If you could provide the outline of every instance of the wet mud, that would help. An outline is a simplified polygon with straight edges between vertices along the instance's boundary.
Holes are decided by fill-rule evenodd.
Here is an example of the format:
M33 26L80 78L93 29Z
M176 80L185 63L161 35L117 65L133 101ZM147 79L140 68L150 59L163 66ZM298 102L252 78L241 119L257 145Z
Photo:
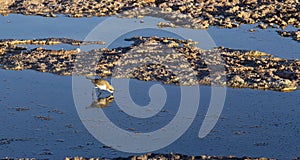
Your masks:
M17 45L24 41L35 42L30 44L52 43L54 42L84 44L88 42L80 42L75 40L61 41L34 40L2 40L0 44L0 67L4 69L15 70L19 70L30 69L42 72L47 72L65 76L75 75L138 79L144 81L159 81L165 84L188 86L191 85L206 85L227 86L237 88L248 88L268 90L283 91L283 92L296 90L299 84L300 76L300 60L292 60L276 57L270 54L258 51L248 50L237 50L228 48L220 47L209 50L204 50L196 46L197 42L164 37L134 37L126 40L133 42L131 46L110 49L104 48L87 51L82 51L78 48L73 50L54 50L41 48L27 49L26 47ZM93 44L102 42L89 42Z
M158 0L124 0L126 1L103 0L99 1L95 0L91 0L87 1L81 0L64 1L60 0L0 0L0 14L7 15L12 13L28 15L38 15L46 17L55 17L59 14L67 15L74 18L98 16L99 17L117 15L120 17L135 18L142 18L145 16L150 16L162 18L169 22L159 22L157 26L164 27L181 27L197 29L206 29L210 26L219 26L223 28L234 28L238 27L242 24L257 24L257 27L262 29L271 28L279 28L284 29L289 25L300 28L300 5L298 0L287 0L283 1L273 0L235 0L231 1L223 0L211 0L207 1L199 0L192 0L182 1L178 0L174 1Z

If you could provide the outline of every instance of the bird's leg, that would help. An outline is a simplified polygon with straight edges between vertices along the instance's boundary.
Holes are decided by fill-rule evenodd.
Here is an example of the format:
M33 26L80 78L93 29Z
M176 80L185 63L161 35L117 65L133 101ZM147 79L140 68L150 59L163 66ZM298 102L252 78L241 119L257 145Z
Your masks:
M95 90L93 87L92 92L92 102L96 101L95 100L95 96L94 98L95 92L94 94Z
M101 94L101 92L102 91L98 90L97 98L99 98Z
M96 86L94 89L95 92L97 93L97 98L98 100L100 93L99 95L99 90ZM95 90L96 90L97 91L95 91Z

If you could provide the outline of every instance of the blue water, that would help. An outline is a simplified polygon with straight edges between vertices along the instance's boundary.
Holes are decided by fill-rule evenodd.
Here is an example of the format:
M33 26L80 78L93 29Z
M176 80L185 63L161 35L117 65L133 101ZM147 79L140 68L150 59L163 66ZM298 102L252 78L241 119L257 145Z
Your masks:
M0 108L0 157L29 157L59 159L69 156L100 157L111 157L128 156L134 154L121 152L107 147L91 135L83 124L77 113L72 94L72 77L65 77L33 71L9 71L0 69ZM246 89L235 89L227 88L225 104L220 118L212 132L202 139L198 138L198 134L209 105L212 87L200 86L200 98L198 111L192 124L184 135L170 145L154 152L159 153L177 153L197 155L229 155L258 157L262 156L283 159L291 159L299 156L300 150L300 108L299 91L287 93ZM17 15L10 15L6 17L0 17L0 38L29 38L62 37L81 39L86 39L92 29L104 20L100 18L93 18L73 19L65 17L50 19L41 17ZM220 29L213 27L207 31L218 46L222 45L226 47L245 49L254 49L269 52L281 57L292 58L299 58L299 43L279 36L272 30L259 30L253 34L246 31L253 26L244 26L238 29ZM86 108L96 112L100 109L118 126L125 130L144 132L156 130L169 123L174 117L178 109L181 95L179 87L175 86L163 85L168 95L164 111L148 119L142 119L134 118L121 111L115 101L104 108ZM130 80L130 92L133 100L140 105L147 105L150 100L148 93L150 87L159 82L143 82L135 80ZM160 20L145 17L146 26ZM109 45L125 44L119 38ZM139 20L128 20L128 26L133 23L139 25ZM51 120L40 120L37 116L51 117ZM138 33L131 32L122 34L127 37ZM17 111L19 107L30 109L29 110ZM166 32L152 32L152 34L166 34ZM150 34L145 31L138 34ZM187 30L186 35L193 33ZM184 107L189 107L188 102ZM12 21L7 24L7 20Z
M0 38L3 39L11 38L26 39L53 37L64 37L82 40L86 39L87 37L97 25L101 25L107 18L100 18L98 17L74 19L61 16L57 18L47 18L36 16L28 16L11 14L5 17L0 16ZM255 27L255 25L243 25L236 29L220 29L217 27L212 27L207 30L208 33L214 41L217 46L223 46L238 49L250 49L263 51L280 57L292 59L300 59L300 52L299 54L300 47L299 42L294 41L289 38L285 38L281 37L276 33L276 29L270 29L266 30L256 29L256 32L248 32L248 30ZM116 19L111 26L103 26L109 31L97 36L96 40L100 39L105 40L112 34L109 30L113 31L114 28L126 30L130 30L130 27L135 26L146 27L150 25L154 26L158 22L164 20L160 19L148 17L144 18L145 23L141 23L136 19L123 19L111 18ZM119 20L123 20L126 25L121 26L116 22ZM195 33L193 32L189 32L185 30L184 34ZM94 38L90 34L90 39ZM185 34L181 36L185 38ZM199 36L195 34L194 37ZM126 34L127 32L122 33Z
M71 77L62 77L34 71L10 71L0 70L1 74L0 82L2 90L0 94L1 116L1 138L16 139L24 139L25 141L14 140L9 144L0 144L0 155L12 157L28 157L49 158L53 159L80 155L90 157L96 156L113 157L131 155L127 153L119 152L113 149L107 148L93 137L85 128L78 117L72 96L72 86ZM227 89L226 101L221 117L213 131L206 137L202 139L198 138L198 133L208 106L210 98L210 87L200 87L201 97L198 113L193 123L186 133L174 143L167 147L154 152L165 153L171 152L198 155L204 154L213 155L260 156L290 159L299 156L300 131L299 120L300 108L299 91L287 93L246 89ZM114 123L124 129L131 128L143 132L148 132L159 128L166 124L173 118L177 111L180 92L177 86L164 86L169 96L165 109L167 112L158 113L157 118L151 118L146 120L135 120L119 110L114 101L103 110ZM149 86L157 84L131 80L131 95L137 104L144 105L149 101L148 92ZM34 116L49 116L53 119L47 121L38 119ZM26 111L16 111L17 107L30 108ZM45 149L49 150L53 155L43 155ZM90 108L96 110L100 108Z

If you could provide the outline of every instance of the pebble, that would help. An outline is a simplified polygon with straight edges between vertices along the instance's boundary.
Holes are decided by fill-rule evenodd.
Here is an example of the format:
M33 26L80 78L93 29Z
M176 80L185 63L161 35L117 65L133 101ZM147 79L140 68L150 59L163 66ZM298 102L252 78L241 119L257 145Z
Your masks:
M254 29L250 29L247 31L252 32L256 32L256 30Z

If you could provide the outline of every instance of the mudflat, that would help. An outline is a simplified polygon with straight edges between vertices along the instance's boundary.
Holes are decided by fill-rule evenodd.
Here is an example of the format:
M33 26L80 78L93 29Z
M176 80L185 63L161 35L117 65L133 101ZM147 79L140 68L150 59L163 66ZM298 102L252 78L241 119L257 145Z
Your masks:
M257 24L257 27L261 29L265 29L269 27L274 28L279 28L283 29L290 25L294 26L296 28L300 28L300 5L298 0L288 0L284 1L274 0L234 0L230 1L226 0L211 0L207 1L199 0L175 1L153 0L127 0L121 1L107 0L103 1L91 0L87 1L81 0L64 1L60 0L26 0L22 1L12 0L0 0L0 14L5 15L12 13L31 15L38 15L48 17L56 17L57 14L62 14L77 18L82 17L88 17L97 16L101 17L105 16L118 15L121 17L130 17L141 18L145 16L152 16L162 18L170 22L162 22L158 23L158 26L163 27L181 27L197 29L206 29L210 26L219 26L225 28L233 28L238 27L242 24ZM300 31L295 30L288 34L279 34L285 36L291 36L295 40L300 41Z
M69 76L73 74L83 76L94 76L137 79L143 81L157 81L170 85L208 85L227 86L235 88L248 88L264 90L272 90L284 92L296 91L287 95L296 95L300 81L300 61L296 59L289 59L277 57L272 54L256 50L247 50L230 48L221 46L210 50L204 50L196 46L197 42L167 37L147 37L141 36L125 39L133 44L110 49L106 48L95 49L90 51L82 51L78 49L63 49L55 50L48 46L63 44L78 46L94 44L99 45L106 44L102 41L84 41L67 38L18 39L0 39L0 68L8 70L33 70L51 73L62 76ZM70 1L58 0L0 0L0 14L5 16L9 14L22 14L55 18L59 15L69 16L70 18L93 17L102 17L115 15L120 18L140 18L140 23L144 23L143 17L148 16L161 18L167 21L156 23L159 28L169 27L174 28L179 27L195 29L207 29L211 26L217 26L221 28L237 28L244 24L253 24L257 26L247 31L254 32L260 29L276 28L279 35L292 38L296 41L300 41L300 6L297 0L276 1L270 0L212 0L206 1L198 0L176 1L152 0L130 0L120 1L108 0L104 1L94 0L74 0ZM227 151L225 156L198 156L175 154L149 154L119 158L116 159L250 159L264 160L269 158L243 157L228 156ZM293 113L297 113L296 109L289 112L290 106L283 105L288 109L269 121L279 119L279 124L270 123L265 129L282 127L291 128L291 124L295 124L293 129L295 135L299 134L296 121L286 122L287 118ZM53 112L60 115L64 112L52 110L43 115L37 114L34 118L45 123L52 122L53 118L46 115ZM99 99L95 105L99 105L98 109L109 106L114 100L113 96L106 99ZM1 138L0 145L7 145L13 142L23 142L23 139L13 138ZM274 103L267 106L260 102L262 108L266 111L273 111ZM15 103L3 103L10 100L6 95L0 98L1 105L10 105ZM103 159L99 158L70 157L65 160ZM16 112L30 111L30 107L15 107ZM56 155L46 148L39 155ZM259 147L268 145L268 143L263 142L254 144ZM243 131L235 131L236 135L247 134ZM128 66L135 66L140 63L145 64L134 68L128 68ZM29 48L28 45L39 45L39 47ZM249 116L247 112L249 123L254 116ZM283 30L291 26L291 31ZM72 128L72 125L66 125L66 128ZM54 142L65 142L59 139ZM7 93L12 89L6 88ZM289 116L282 118L285 113ZM278 92L272 94L285 94ZM233 113L238 116L241 113ZM21 99L17 97L16 102ZM260 119L259 124L264 121ZM186 75L181 77L177 75ZM3 82L7 82L6 78Z

